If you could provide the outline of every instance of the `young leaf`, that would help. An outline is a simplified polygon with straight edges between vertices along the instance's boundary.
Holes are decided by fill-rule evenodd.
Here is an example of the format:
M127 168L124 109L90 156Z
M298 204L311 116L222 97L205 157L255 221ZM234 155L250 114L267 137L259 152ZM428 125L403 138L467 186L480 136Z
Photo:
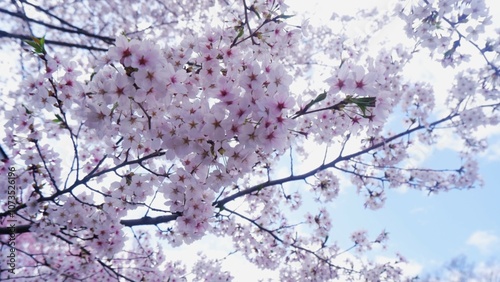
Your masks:
M325 90L324 92L319 95L313 100L308 104L305 107L303 111L305 112L308 109L315 104L318 103L326 98L326 94L327 94Z
M239 37L243 36L244 32L244 30L243 26L239 26L238 28L237 26L238 35L237 33L236 39L241 38Z
M29 45L34 48L33 52L37 54L46 54L44 46L45 40L45 38L44 37L40 38L32 37L33 40L32 41L26 40L25 42Z
M362 112L363 116L366 116L366 113L367 107L375 107L376 105L376 98L374 97L363 97L355 98L349 97L348 96L347 101L354 104L358 106L358 107Z
M55 114L57 122L63 122L63 120L59 114Z
M32 41L30 41L26 40L25 43L26 43L34 48L37 48L38 46L38 44L36 42Z

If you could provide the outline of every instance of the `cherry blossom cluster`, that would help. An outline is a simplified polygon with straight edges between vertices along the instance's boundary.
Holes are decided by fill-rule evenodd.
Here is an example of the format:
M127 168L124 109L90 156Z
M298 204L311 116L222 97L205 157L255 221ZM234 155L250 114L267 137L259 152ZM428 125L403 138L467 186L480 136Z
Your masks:
M322 171L316 175L317 179L311 188L318 194L318 201L322 201L329 202L333 201L338 195L340 186L338 177L329 171Z
M485 125L498 125L498 112L487 110L480 105L486 101L494 104L498 93L499 60L500 49L498 45L499 39L484 36L492 20L488 13L485 1L423 1L425 2L412 8L410 13L404 12L400 15L407 23L407 31L412 37L422 39L422 45L441 56L443 65L449 65L453 66L469 59L470 55L460 51L467 45L476 51L486 63L485 67L465 73L461 72L456 77L456 82L451 90L447 103L453 108L455 119L455 133L463 139L466 154L476 153L485 149L485 139L475 137L477 129Z
M227 37L222 30L214 30L196 41L192 38L185 39L180 50L169 48L163 50L151 42L132 40L121 37L117 39L116 47L110 49L105 63L88 84L84 116L86 127L112 132L117 144L110 153L119 154L124 151L133 156L143 156L151 152L162 150L168 160L179 160L180 167L175 170L173 178L160 189L168 200L165 204L170 208L170 212L182 214L182 220L178 221L178 235L188 241L203 235L212 212L211 204L215 194L223 187L235 182L235 176L247 174L255 163L276 151L283 151L287 146L285 141L294 122L287 117L294 104L293 98L287 95L291 78L285 71L282 65L272 62L266 57L250 59L246 54L234 54L230 47L231 41L224 42L218 39ZM292 35L283 31L285 40L279 40L279 29L275 26L276 42L288 42ZM199 187L206 187L211 190L200 190Z
M437 56L442 56L441 61L444 66L452 66L459 64L463 61L468 61L470 56L460 51L460 46L466 41L472 41L477 42L480 35L484 34L486 26L490 24L492 19L488 14L488 10L484 0L477 1L465 0L442 0L438 1L424 1L419 5L413 5L405 9L398 7L401 12L400 16L406 23L406 31L409 37L422 39L422 47L428 48Z

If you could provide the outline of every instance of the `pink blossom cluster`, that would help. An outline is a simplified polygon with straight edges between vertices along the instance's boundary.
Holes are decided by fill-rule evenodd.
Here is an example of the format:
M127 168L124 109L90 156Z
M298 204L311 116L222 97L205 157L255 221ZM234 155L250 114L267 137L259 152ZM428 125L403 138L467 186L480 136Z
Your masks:
M467 0L440 0L438 1L425 1L420 5L416 5L408 9L398 6L397 10L400 11L400 17L405 21L406 25L405 30L410 38L417 38L422 41L421 46L427 48L437 56L442 56L441 61L444 66L453 66L469 60L471 56L459 50L464 41L478 41L479 36L484 34L486 26L492 23L484 0L475 1Z
M172 213L179 213L183 216L177 222L176 234L187 241L201 237L207 228L213 210L211 204L222 187L236 183L237 177L250 172L255 163L287 148L286 140L294 121L287 118L294 105L294 99L287 94L291 78L285 71L282 65L271 61L267 56L252 58L241 52L237 54L229 47L231 41L223 42L219 38L227 38L221 30L214 30L196 41L192 38L184 39L179 51L172 48L163 49L149 41L129 40L123 37L118 38L116 46L110 49L105 63L88 84L84 117L86 126L111 133L118 146L108 146L108 154L119 154L126 151L128 156L140 157L161 149L167 160L174 160L179 163L170 181L161 185L160 191L167 200L165 204ZM289 34L285 33L282 42L289 40ZM142 188L131 186L133 190Z
M318 196L317 199L319 201L330 202L334 200L338 196L339 192L340 185L338 177L334 175L331 171L323 171L315 175L317 178L311 190L315 191Z

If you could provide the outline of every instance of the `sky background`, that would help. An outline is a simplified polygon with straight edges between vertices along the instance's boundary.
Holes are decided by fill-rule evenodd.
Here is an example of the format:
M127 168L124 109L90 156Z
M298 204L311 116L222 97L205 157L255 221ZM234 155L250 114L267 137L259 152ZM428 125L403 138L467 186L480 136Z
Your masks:
M500 253L500 190L498 176L500 169L500 128L491 128L480 133L490 136L489 142L490 146L486 153L478 156L481 173L485 183L484 187L467 191L453 191L430 196L423 192L408 190L388 190L385 207L377 211L367 210L363 207L363 198L355 193L355 187L350 187L345 181L340 195L332 205L333 237L347 247L350 243L349 236L354 230L367 229L374 237L383 229L389 232L390 241L387 251L373 252L375 258L393 257L397 250L411 262L407 268L409 274L425 273L439 268L447 261L459 255L465 255L471 262L486 262L493 258L500 259L495 255ZM339 3L343 1L312 1L294 0L290 1L292 8L310 13L311 23L330 18L332 13L352 15L357 7L367 7L376 2L380 9L392 8L395 1L378 1L350 0L348 5ZM435 148L421 148L420 156L424 160L423 165L431 165L435 167L456 167L459 160L453 150L453 136L448 136ZM199 250L210 248L213 255L220 258L225 257L231 249L226 242L213 238L208 245L206 240L200 241L186 247L171 249L166 257L193 259ZM446 93L446 87L451 86L449 80L452 76L448 73L436 72L439 68L430 67L422 68L421 62L408 67L409 74L414 74L416 79L430 80L438 93ZM273 277L269 272L257 270L242 259L234 255L229 259L224 261L225 269L236 270L236 281L254 281L255 276ZM399 38L394 38L399 26L396 22L387 30L386 35L382 33L378 36L392 38L396 43ZM311 162L318 161L324 151L320 151L320 156L310 158ZM4 68L6 61L5 56L1 61ZM363 32L363 26L359 26L358 30ZM490 9L498 13L500 9Z

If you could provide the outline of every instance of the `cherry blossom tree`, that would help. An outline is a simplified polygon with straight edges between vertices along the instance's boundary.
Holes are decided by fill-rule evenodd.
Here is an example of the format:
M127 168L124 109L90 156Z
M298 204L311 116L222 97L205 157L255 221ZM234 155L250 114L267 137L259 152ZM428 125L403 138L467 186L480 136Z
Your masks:
M465 255L460 255L453 258L438 269L435 272L427 274L420 279L423 281L433 282L444 281L498 281L500 278L500 264L498 263L498 259L494 258L485 263L479 263L471 262Z
M453 189L469 189L481 184L476 157L487 148L486 139L476 134L480 128L498 125L500 38L483 0L402 1L385 14L375 10L360 12L359 16L373 24L365 35L353 36L344 28L358 19L334 15L321 26L292 22L299 17L283 0L158 1L49 1L13 0L0 7L2 51L19 57L19 62L2 84L19 83L17 88L3 98L5 123L3 144L9 158L2 161L0 199L1 281L229 281L234 274L222 268L222 260L202 253L189 269L185 262L172 259L164 249L165 245L180 247L213 235L256 266L277 271L282 281L327 281L339 278L372 281L406 279L400 267L407 260L399 254L392 263L377 263L364 257L374 246L387 244L388 231L372 234L360 229L351 234L352 245L342 246L330 237L332 227L329 207L348 178L370 209L383 208L388 189L408 188L436 193ZM454 135L460 146L460 162L448 170L412 163L415 145L434 146L442 136ZM408 75L405 68L419 53L427 53L447 71L459 70L447 93L436 93L433 86ZM389 18L398 19L408 38L401 44L373 44L373 32L385 26ZM316 167L299 168L301 162L317 151L324 157ZM446 105L436 105L437 96L447 95ZM314 79L320 71L329 74L322 80ZM278 166L286 168L286 174L278 174ZM295 85L302 80L308 86Z

